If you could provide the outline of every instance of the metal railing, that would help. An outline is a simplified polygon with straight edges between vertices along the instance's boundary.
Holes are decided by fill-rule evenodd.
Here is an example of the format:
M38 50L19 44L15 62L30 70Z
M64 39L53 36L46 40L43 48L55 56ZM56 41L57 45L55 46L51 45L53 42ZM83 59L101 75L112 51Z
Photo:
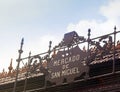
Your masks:
M94 38L91 39L90 36L90 30L87 31L89 31L88 36L88 38L86 40L82 41L78 41L72 44L72 46L77 45L79 45L83 43L88 43L87 46L87 64L88 66L92 64L95 64L100 62L101 63L106 61L113 60L113 64L111 73L109 74L113 73L112 74L117 72L119 71L115 71L115 59L118 58L118 59L120 58L120 54L118 53L116 53L116 36L119 32L120 34L120 31L116 31L116 27L115 26L114 31L115 32L111 33L101 36ZM47 52L38 54L36 55L32 55L34 56L29 55L28 57L22 58L21 57L22 51L23 53L22 49L23 43L23 39L22 39L20 48L19 53L19 55L17 61L18 63L16 71L16 77L12 79L15 80L13 92L17 91L16 90L17 81L21 79L25 79L26 81L25 85L24 92L26 92L27 78L31 76L28 75L29 71L30 73L29 68L30 70L31 65L29 64L33 61L30 59L34 59L34 58L38 59L37 55L38 56L40 57L40 62L38 63L40 63L44 61L49 61L50 63L51 53L55 52L54 51L54 50L58 51L62 49L63 51L66 47L67 48L69 47L65 46L62 47L61 43L57 46L55 46L52 50L51 47L51 43L50 41L49 50ZM105 39L107 38L102 38L106 36L110 36L113 35L114 41L112 42L113 50L112 54L109 54L101 57L103 58L99 60L94 60L91 62L89 62L89 61L91 42L98 42L95 40L100 40L101 38ZM23 61L26 60L28 61L27 66L28 64L27 68L28 70L26 70L26 75L27 73L26 77L24 73L22 77L19 76L19 66L21 61ZM93 79L91 78L97 77L104 76L104 73L103 75L95 76L87 79ZM43 88L46 88L46 83L45 81L45 87ZM41 72L38 72L38 76L40 73ZM85 79L80 79L82 80L77 80L80 81ZM31 92L33 91L29 91L27 92ZM95 43L94 45L96 45ZM6 83L5 81L4 83ZM9 78L8 79L9 81Z

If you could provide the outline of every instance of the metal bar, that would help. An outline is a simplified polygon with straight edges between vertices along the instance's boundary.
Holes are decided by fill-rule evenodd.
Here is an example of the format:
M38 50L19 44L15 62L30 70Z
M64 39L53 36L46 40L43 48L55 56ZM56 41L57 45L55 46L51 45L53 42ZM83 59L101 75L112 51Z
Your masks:
M116 50L115 52L116 39L116 27L114 27L114 46L113 59L113 71L112 71L114 74L115 70L115 54Z
M115 32L104 35L94 38L90 39L93 40L103 37L103 36L115 34L113 33ZM116 31L116 33L120 33L120 31Z
M49 52L46 52L42 53L30 56L32 57L39 55L47 54ZM21 58L21 60L28 59L30 57L28 56L29 57Z
M91 30L89 28L88 30L88 37L87 42L88 42L87 55L87 65L89 65L89 56L90 52L89 47L90 41L90 37L91 33L90 35Z
M28 73L29 65L31 56L31 52L29 52L28 63L26 76L25 81L24 87L24 91L22 92L26 92L27 81Z
M13 92L16 92L17 80L18 79L19 67L21 59L21 55L23 51L22 49L24 40L22 37L21 44L19 52L18 50L19 54L18 59L16 60L18 63L16 71L16 76L14 85Z

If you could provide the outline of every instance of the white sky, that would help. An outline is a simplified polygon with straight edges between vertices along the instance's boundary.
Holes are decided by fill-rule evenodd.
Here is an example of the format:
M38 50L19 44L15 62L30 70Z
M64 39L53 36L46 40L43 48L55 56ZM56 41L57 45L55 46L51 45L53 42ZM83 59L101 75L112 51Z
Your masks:
M90 27L92 31L91 34L91 38L108 33L110 33L114 31L113 29L115 25L117 26L117 30L119 30L120 28L120 0L0 0L0 52L0 70L1 72L4 67L7 72L11 58L13 58L13 65L15 69L16 64L16 60L18 57L18 51L20 47L20 43L23 36L25 40L23 47L23 51L22 57L24 57L28 56L30 50L32 53L32 55L40 53L48 50L49 42L50 40L53 41L53 45L59 43L62 39L65 33L73 30L77 31L79 35L87 37L87 32Z

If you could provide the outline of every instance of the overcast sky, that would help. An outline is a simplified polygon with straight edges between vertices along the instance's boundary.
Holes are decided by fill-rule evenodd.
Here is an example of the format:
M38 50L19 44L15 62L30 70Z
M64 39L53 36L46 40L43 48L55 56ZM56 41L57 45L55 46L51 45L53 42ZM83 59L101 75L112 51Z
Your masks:
M120 0L0 0L0 70L1 72L4 67L7 72L11 58L13 58L13 65L15 69L16 64L16 60L18 57L18 51L20 47L20 43L22 38L24 37L24 41L22 58L28 56L30 50L32 54L32 55L40 53L48 50L49 42L50 40L53 41L53 45L56 44L61 41L65 33L75 30L80 36L84 36L87 37L87 32L90 27L92 31L91 33L91 37L95 37L104 34L113 32L113 29L115 25L117 26L117 30L119 30L120 28Z

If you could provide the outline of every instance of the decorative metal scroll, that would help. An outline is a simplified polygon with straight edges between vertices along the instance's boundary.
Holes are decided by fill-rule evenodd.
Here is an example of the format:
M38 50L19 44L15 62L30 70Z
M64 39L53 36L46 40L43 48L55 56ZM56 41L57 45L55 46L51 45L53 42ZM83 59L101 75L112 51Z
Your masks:
M45 75L49 74L48 73L48 71L43 65L42 58L38 55L34 55L36 56L33 56L30 60L28 67L29 67L29 71L28 72L32 74L33 72L33 74L42 73Z
M64 35L64 39L63 40L62 45L69 47L76 43L80 42L81 41L85 41L86 39L82 36L80 36L74 31L67 33Z
M29 72L32 73L38 73L40 70L40 66L42 65L42 61L40 56L38 55L35 56L30 59L29 66Z

